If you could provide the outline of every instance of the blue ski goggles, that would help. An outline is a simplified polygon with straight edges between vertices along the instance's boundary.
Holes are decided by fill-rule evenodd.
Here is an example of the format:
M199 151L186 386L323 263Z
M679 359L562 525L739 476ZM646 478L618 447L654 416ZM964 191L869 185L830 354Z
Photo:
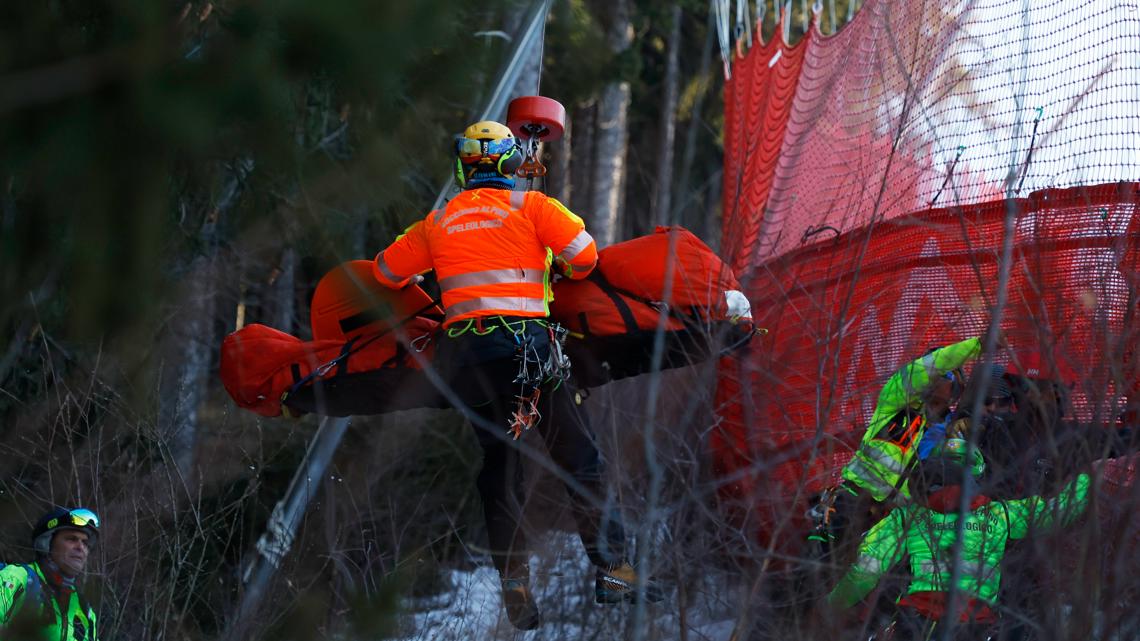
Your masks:
M505 138L497 140L486 140L472 139L461 136L456 138L456 153L461 161L468 164L475 162L480 162L486 159L492 162L496 161L502 156L512 151L516 146L515 138Z
M91 527L98 529L100 524L98 516L90 510L85 508L78 508L70 511L65 515L59 518L57 523L48 525L49 529L70 526L82 528Z

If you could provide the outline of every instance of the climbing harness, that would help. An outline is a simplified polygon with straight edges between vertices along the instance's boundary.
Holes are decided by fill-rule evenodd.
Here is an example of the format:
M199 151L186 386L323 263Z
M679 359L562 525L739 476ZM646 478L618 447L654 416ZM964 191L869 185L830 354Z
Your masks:
M529 318L509 320L501 316L469 319L465 323L457 324L445 330L448 337L457 338L469 333L478 336L484 336L499 330L509 332L515 343L515 358L518 363L518 372L512 382L520 385L515 407L510 418L509 431L516 440L542 418L538 408L541 386L552 382L558 386L570 376L571 362L564 349L566 339L569 333L565 327L539 318ZM530 322L540 327L547 333L549 351L545 357L541 354L535 334L527 331Z
M519 383L525 386L537 386L553 380L561 381L568 378L571 365L570 360L564 350L565 341L569 333L565 327L540 318L527 318L515 320L509 320L501 316L469 319L464 323L454 325L446 330L448 338L457 338L469 333L479 336L485 336L501 328L511 334L516 346L516 358L519 362L519 371L513 382ZM527 331L530 322L545 329L549 339L550 351L546 358L542 357L534 336Z

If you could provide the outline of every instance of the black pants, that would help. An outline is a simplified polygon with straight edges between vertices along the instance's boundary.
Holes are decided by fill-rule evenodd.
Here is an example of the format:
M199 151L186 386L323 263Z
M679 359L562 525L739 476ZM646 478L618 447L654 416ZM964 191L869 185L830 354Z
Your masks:
M539 323L508 318L505 325L496 319L487 321L483 336L474 331L441 339L436 358L438 368L460 400L475 415L472 424L483 453L483 463L476 483L482 499L494 563L502 575L510 574L527 563L528 547L520 525L524 484L522 452L507 430L519 396L530 395L535 387L516 382L521 349L529 349L540 358L548 358L550 347L549 331ZM554 463L575 482L566 484L572 510L584 548L593 564L606 567L624 559L624 533L617 519L607 519L602 508L603 496L600 456L590 436L585 411L575 402L575 393L567 382L557 385L548 383L541 386L538 406L541 417L536 426Z

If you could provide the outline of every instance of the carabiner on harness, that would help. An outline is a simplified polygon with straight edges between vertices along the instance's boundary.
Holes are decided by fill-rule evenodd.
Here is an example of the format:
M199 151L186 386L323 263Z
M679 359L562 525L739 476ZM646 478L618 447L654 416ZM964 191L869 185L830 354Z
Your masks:
M516 409L511 419L510 431L514 438L518 439L524 431L534 426L541 418L538 405L542 385L553 381L559 383L569 378L571 363L563 348L568 333L567 329L558 324L539 321L523 321L541 323L547 328L549 340L548 356L543 360L535 343L535 337L513 327L506 325L512 332L517 344L519 365L519 371L514 381L522 388L517 400Z

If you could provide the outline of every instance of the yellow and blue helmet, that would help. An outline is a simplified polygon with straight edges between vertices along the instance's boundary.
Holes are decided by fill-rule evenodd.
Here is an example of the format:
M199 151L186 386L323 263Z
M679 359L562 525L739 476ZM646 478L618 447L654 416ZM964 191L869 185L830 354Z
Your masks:
M509 127L493 121L480 121L469 126L455 140L456 166L456 179L461 188L492 187L510 188L514 186L514 174L523 161L522 152Z

